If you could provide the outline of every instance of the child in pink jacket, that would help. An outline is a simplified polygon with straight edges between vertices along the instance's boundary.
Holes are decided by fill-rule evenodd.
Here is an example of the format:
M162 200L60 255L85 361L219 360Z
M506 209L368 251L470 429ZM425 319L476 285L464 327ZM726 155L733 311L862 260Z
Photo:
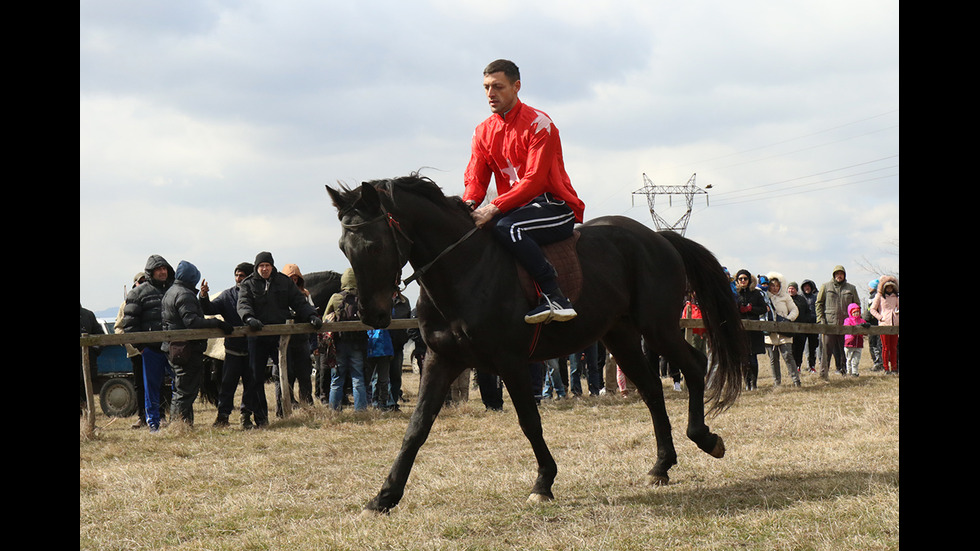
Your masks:
M858 367L864 345L864 336L860 334L846 334L844 346L846 365L846 373L851 376L858 377ZM843 325L848 326L858 326L867 327L869 324L862 318L860 304L853 303L848 306L848 318L845 319Z

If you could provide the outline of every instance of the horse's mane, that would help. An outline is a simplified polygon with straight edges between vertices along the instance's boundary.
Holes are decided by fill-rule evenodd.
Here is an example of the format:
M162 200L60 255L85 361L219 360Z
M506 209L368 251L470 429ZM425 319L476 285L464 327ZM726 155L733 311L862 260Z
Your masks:
M367 182L396 202L394 191L396 190L400 193L409 193L423 197L435 204L450 211L458 211L464 214L469 219L470 207L464 203L459 196L446 196L440 187L431 179L421 175L417 172L413 172L407 176L389 179L384 179Z

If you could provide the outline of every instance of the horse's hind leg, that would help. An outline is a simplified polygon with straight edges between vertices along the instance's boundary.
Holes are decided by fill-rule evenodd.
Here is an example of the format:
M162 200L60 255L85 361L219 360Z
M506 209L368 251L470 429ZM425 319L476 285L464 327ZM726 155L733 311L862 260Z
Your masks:
M412 415L403 440L402 446L380 491L365 507L365 511L386 513L396 506L402 497L407 480L419 450L427 438L435 419L443 405L451 384L462 370L463 366L449 366L434 351L430 350L427 354L420 383L417 406Z
M707 359L705 355L699 351L678 335L677 339L672 339L668 342L659 341L653 344L664 356L670 363L680 369L686 382L689 394L687 435L700 449L713 456L719 458L723 457L725 453L724 443L721 437L711 432L705 422L704 399Z
M557 465L543 437L540 415L532 393L530 378L525 365L521 365L516 369L504 369L500 371L500 375L511 397L521 428L531 445L538 464L538 474L530 495L527 502L535 502L548 501L553 499L552 486L557 473Z
M660 380L649 363L641 347L639 334L631 329L609 332L602 340L607 349L616 359L620 368L635 385L651 413L657 445L657 459L647 478L648 484L659 485L667 484L669 480L668 470L678 462L672 438L671 428L665 405L663 390Z

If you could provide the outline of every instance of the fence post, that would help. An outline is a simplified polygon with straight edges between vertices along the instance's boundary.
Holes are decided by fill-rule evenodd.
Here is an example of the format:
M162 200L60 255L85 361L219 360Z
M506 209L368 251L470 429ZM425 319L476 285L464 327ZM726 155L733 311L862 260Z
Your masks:
M95 414L93 390L93 384L90 371L91 364L90 359L90 346L82 346L82 365L83 377L86 393L86 410L87 422L89 431L94 431L95 427ZM82 338L89 335L86 333L82 333Z
M287 358L288 356L288 346L290 338L290 334L284 334L280 336L279 351L279 369L280 391L279 399L282 405L283 414L283 418L288 418L291 414L292 410L291 387L289 383ZM286 321L287 326L295 322L291 319Z

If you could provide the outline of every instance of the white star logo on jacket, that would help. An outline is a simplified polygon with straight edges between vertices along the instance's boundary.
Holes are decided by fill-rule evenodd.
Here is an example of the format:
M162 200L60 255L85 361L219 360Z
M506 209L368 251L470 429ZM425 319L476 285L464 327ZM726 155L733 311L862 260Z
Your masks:
M507 176L511 186L515 185L519 180L518 169L513 166L512 162L508 158L508 167L501 169L501 173Z
M539 111L535 110L537 117L533 120L531 124L536 127L535 134L543 129L550 134L550 130L552 123L551 119L546 115Z

